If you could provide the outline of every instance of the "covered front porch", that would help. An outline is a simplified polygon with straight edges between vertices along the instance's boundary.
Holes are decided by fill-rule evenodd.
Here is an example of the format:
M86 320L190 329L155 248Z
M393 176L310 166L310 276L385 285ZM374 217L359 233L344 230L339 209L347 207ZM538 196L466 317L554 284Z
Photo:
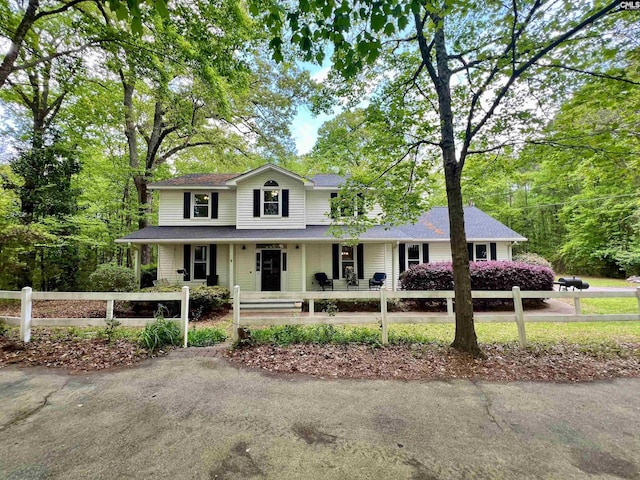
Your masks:
M230 243L175 243L158 245L158 280L163 279L172 284L197 285L215 284L228 288L238 285L245 291L305 292L324 289L315 275L323 272L332 283L333 290L369 290L369 280L378 272L386 274L385 288L395 291L400 270L399 261L401 248L399 242L363 242L358 244L325 242L273 242L265 243L245 241Z

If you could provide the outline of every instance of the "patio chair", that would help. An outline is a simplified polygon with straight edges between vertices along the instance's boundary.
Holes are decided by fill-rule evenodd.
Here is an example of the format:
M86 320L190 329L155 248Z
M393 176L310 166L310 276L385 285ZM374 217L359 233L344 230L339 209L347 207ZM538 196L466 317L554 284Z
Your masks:
M328 276L323 272L319 272L314 275L315 277L316 282L319 284L324 292L325 288L330 286L332 291L334 288L333 280L328 278Z
M380 272L376 272L373 277L369 280L369 288L371 289L375 287L379 289L384 285L386 278L386 273Z

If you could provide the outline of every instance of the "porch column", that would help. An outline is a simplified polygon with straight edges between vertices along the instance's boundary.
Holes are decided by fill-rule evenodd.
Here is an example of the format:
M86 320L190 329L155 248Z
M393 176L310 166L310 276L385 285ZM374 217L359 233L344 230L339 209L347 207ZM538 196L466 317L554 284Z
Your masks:
M398 264L399 266L398 249L398 242L394 243L396 244L392 244L392 272L391 276L392 286L392 291L397 291L397 280L398 282L397 273L399 271Z
M301 291L306 293L306 244L302 242L301 247L301 257L302 255L301 264L301 272L302 280Z
M141 279L140 249L137 245L129 244L132 249L133 268L135 277L136 284L140 287Z
M235 244L230 243L229 246L229 288L232 292L235 285L234 282L234 258Z

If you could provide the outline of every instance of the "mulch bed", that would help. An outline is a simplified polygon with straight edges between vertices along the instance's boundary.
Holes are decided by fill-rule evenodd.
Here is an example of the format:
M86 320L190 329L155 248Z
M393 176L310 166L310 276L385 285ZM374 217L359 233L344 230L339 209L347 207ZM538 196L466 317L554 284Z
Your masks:
M25 343L19 341L16 332L7 336L0 336L0 368L7 365L16 364L23 366L63 367L72 371L88 371L110 369L116 367L124 367L133 365L150 357L149 353L132 342L121 339L111 342L105 339L95 338L81 339L63 335L60 329L37 328L32 330L31 342ZM165 354L162 350L159 355Z
M419 380L476 379L495 381L525 381L576 382L628 377L640 377L640 343L630 344L621 344L609 351L600 349L589 352L579 345L559 345L521 349L516 345L482 345L488 359L474 359L443 345L407 345L376 348L365 345L338 346L334 345L299 345L284 347L267 345L246 347L229 351L225 354L233 364L270 372L302 374L325 378L386 379Z

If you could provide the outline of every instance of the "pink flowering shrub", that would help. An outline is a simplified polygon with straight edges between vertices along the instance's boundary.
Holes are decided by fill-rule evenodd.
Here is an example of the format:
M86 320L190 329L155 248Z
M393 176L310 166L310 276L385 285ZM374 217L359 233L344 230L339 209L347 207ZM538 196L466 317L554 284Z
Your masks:
M553 290L554 273L550 268L518 262L502 261L487 261L485 262L470 262L470 270L472 290L510 291L513 286L519 286L521 290ZM405 290L453 290L453 275L451 262L442 262L438 263L429 263L417 265L404 272L400 277L401 288ZM475 299L473 305L481 308L512 307L512 299ZM541 306L542 299L524 299L525 306L530 307Z

